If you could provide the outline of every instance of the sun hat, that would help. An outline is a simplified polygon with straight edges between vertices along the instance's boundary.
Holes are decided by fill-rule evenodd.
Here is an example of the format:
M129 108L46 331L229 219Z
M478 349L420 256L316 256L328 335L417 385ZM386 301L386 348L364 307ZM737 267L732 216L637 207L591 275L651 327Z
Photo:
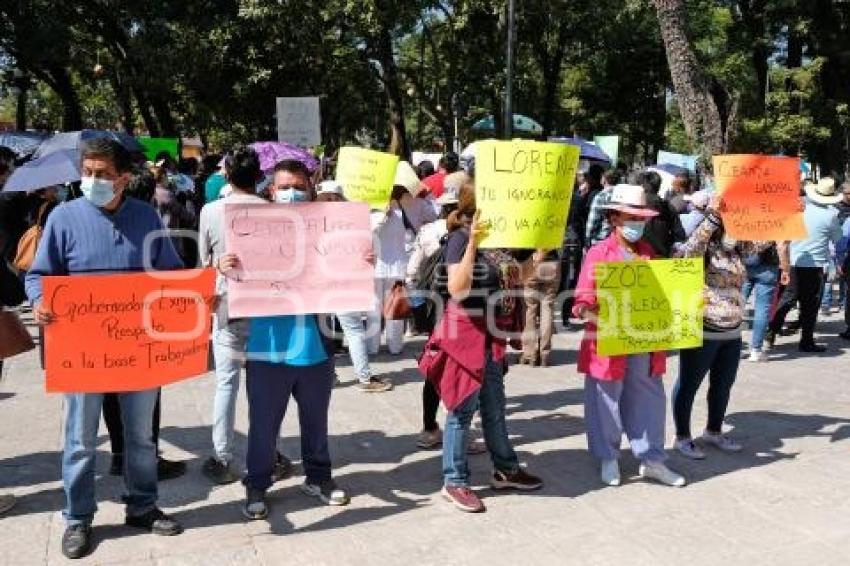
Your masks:
M410 163L406 161L399 161L396 171L394 182L394 186L402 186L407 189L410 194L414 196L418 195L421 189L421 181Z
M613 187L609 202L600 208L611 210L648 218L657 216L659 212L647 207L646 194L643 187L637 185L619 184Z
M320 182L317 186L317 195L326 194L330 194L337 195L344 198L344 194L343 187L340 183L334 180L327 180Z
M437 204L442 205L455 204L459 202L459 193L461 186L472 179L463 171L459 171L448 175L444 178L444 191L442 195L435 200Z
M834 179L830 177L824 177L815 184L810 182L805 185L805 191L808 198L817 203L825 205L832 205L837 204L843 200L843 195L837 189L836 183Z

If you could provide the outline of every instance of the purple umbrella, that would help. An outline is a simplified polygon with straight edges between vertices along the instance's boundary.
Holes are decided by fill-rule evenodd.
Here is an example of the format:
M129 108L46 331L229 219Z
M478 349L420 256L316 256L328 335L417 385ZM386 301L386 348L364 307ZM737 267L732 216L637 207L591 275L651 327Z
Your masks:
M318 169L319 165L317 158L301 147L284 142L270 142L256 142L250 145L259 154L261 169L266 173L270 172L280 161L288 159L298 161L304 164L311 173Z

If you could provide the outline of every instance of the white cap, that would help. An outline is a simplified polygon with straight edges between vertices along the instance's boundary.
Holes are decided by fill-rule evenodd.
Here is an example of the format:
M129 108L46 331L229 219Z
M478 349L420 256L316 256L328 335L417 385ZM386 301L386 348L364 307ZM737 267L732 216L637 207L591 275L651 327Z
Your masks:
M334 180L327 180L320 182L317 186L317 194L333 194L338 195L344 198L344 194L343 187L340 183Z

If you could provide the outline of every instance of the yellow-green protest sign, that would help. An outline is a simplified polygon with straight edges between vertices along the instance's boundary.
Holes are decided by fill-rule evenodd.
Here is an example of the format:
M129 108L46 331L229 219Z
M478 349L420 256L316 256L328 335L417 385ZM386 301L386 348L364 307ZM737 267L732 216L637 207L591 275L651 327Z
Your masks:
M482 248L532 248L559 249L562 245L579 159L579 148L573 145L530 141L526 140L504 141L487 140L476 146L476 204L481 213L482 220L489 221L490 228L488 236L481 243Z
M704 258L672 259L646 261L604 262L597 264L594 276L599 307L599 317L597 333L597 351L604 356L623 355L698 347L703 342L703 314Z
M342 147L339 152L336 179L343 187L346 200L367 203L374 209L382 209L387 206L391 194L399 157L391 154L355 147Z

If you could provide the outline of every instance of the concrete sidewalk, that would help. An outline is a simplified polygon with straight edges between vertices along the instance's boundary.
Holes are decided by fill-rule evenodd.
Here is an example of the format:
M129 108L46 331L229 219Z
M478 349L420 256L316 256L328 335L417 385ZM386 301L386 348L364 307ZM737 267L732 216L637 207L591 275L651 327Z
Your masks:
M582 378L575 373L576 333L559 334L553 368L513 367L507 378L509 426L515 447L528 468L545 479L545 489L533 494L496 494L486 488L490 463L485 455L472 459L473 478L489 510L473 517L457 511L440 499L440 451L416 451L415 438L421 426L421 379L412 360L422 341L409 343L402 358L380 357L373 368L397 384L391 393L366 395L357 391L347 356L337 357L341 382L332 401L331 445L336 477L354 496L350 507L322 507L299 491L300 475L274 486L269 520L249 523L240 515L241 484L213 488L199 471L211 448L210 421L214 382L210 375L165 388L163 395L163 451L168 458L188 460L187 476L160 484L161 506L181 519L187 531L177 538L156 537L124 528L120 478L108 476L108 441L102 425L97 487L100 508L95 521L96 549L84 564L336 564L481 564L672 565L850 565L850 381L848 344L834 337L844 328L837 316L819 324L831 349L826 355L799 357L791 338L782 339L768 364L742 363L727 422L746 447L740 456L711 452L705 462L690 462L672 454L670 464L692 482L684 490L664 487L636 479L637 464L626 450L621 461L625 482L621 488L603 488L586 448L582 415ZM60 549L63 497L60 479L63 397L45 394L35 352L8 361L0 388L0 492L17 494L19 504L0 520L0 564L65 563ZM282 447L295 459L300 454L294 403L290 405ZM242 394L238 410L238 446L244 451L248 409ZM694 430L701 430L705 417L704 388L695 407ZM673 357L665 382L669 390L678 369Z

